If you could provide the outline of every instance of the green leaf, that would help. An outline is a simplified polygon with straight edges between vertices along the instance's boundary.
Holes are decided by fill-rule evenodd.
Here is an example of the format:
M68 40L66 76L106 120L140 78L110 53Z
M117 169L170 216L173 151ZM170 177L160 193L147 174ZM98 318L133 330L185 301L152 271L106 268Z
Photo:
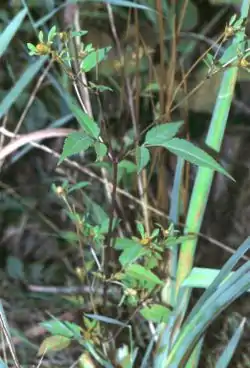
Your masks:
M108 91L113 92L113 89L107 86L101 85L97 85L92 82L89 81L89 83L90 87L97 91L101 92Z
M214 62L214 57L211 53L207 53L202 60L206 65L209 69L213 66Z
M129 174L128 175L136 172L137 171L137 167L136 164L130 161L126 160L123 160L119 162L118 167L118 182L120 182L120 181L125 174Z
M77 337L80 338L81 336L81 328L77 325L75 323L67 322L69 321L61 322L62 321L55 319L50 320L40 323L42 324L40 325L53 335L58 335L69 338Z
M133 247L139 244L139 242L128 238L117 238L115 243L114 248L118 250L122 250Z
M94 144L95 151L97 156L96 160L98 161L102 161L103 159L106 155L108 150L106 145L105 144L98 141Z
M77 154L78 154L87 150L94 143L93 139L86 135L81 132L73 132L69 134L69 135L65 140L62 153L59 160L58 165L66 158L72 155Z
M214 159L207 153L201 149L190 142L183 139L174 138L169 141L160 145L167 149L171 152L193 164L211 169L219 172L223 174L233 180L234 180L218 162Z
M160 124L154 127L148 131L145 138L145 143L143 144L152 145L156 145L163 144L167 141L173 138L178 132L180 128L183 124L182 120L181 122L172 123Z
M48 36L48 43L51 43L52 42L54 37L55 37L56 33L56 26L53 26L50 30Z
M196 27L198 22L198 9L196 5L191 1L189 0L187 3L187 8L186 6L184 17L182 21L182 25L181 30L184 31L189 31ZM179 3L181 8L182 6L182 2L184 5L184 1L179 1L178 4L179 6Z
M80 182L74 185L70 186L70 190L69 188L68 193L70 193L76 190L78 190L86 187L91 184L90 183L90 182L89 182L84 181Z
M140 235L142 239L145 235L145 231L144 227L142 223L138 222L136 225L137 230L140 234Z
M187 278L186 278L182 284L182 287L197 288L205 288L209 287L221 271L218 269L206 268L202 268L194 267L191 271Z
M160 88L160 87L159 83L155 82L151 82L153 83L148 84L144 91L145 95L146 93L147 92L158 92Z
M155 256L151 256L150 258L145 261L145 265L148 269L152 269L156 267L158 267L156 266L160 263L159 262Z
M137 147L136 152L136 159L137 169L138 175L148 163L150 159L150 155L149 151L146 147L142 146L141 147Z
M8 46L15 34L19 29L27 13L27 9L23 9L16 15L4 30L4 31L1 32L0 37L0 59L4 53L8 47Z
M97 64L104 60L107 56L107 55L111 48L111 46L107 46L109 47L102 48L95 51L90 52L82 61L80 67L83 72L88 72L95 67L96 67Z
M39 31L38 38L40 43L43 43L44 41L44 36L43 31Z
M156 284L162 285L163 283L156 275L142 266L141 265L133 264L134 265L129 265L126 269L126 274L127 274L131 277L137 279L141 281L146 281L151 283Z
M106 323L111 324L117 325L123 327L128 327L128 325L127 324L115 319L108 317L100 315L93 314L89 314L85 313L84 315L89 318L94 319L94 320Z
M136 172L136 167L137 169L136 165L132 162L128 160L124 160L120 161L118 165L118 169L122 169L126 171L127 173L131 173Z
M84 113L77 103L72 99L69 96L69 106L72 112L75 116L84 131L90 136L96 139L98 138L100 133L100 129L97 124L88 114Z
M53 352L60 351L66 348L70 345L71 341L71 340L63 336L50 336L45 339L39 347L38 356L42 356L48 352Z
M5 97L0 104L0 119L6 114L9 109L16 101L22 93L23 91L32 80L42 67L45 62L47 59L47 57L40 57L39 60L29 66L26 70L15 84L13 88L7 93Z
M152 304L152 305L145 307L140 310L140 312L144 318L155 323L163 323L161 322L167 323L169 319L170 310L166 307L162 305L158 304Z
M103 234L108 233L109 225L109 218L106 218L100 225L100 233ZM120 221L120 219L115 219L115 221L113 223L112 227L112 231L117 227Z
M237 15L235 14L230 18L229 25L232 25L235 21L237 17ZM238 2L239 5L241 3L239 2L241 1L237 0Z
M89 212L94 223L98 225L103 223L108 217L107 213L104 210L100 205L95 202L88 196L83 191L84 202L87 208L88 213Z
M108 3L115 6L127 7L132 8L148 10L149 11L154 12L154 9L150 8L150 7L140 4L137 3L133 1L123 0L106 0L106 3ZM96 0L91 0L94 1L98 1Z
M144 249L142 245L138 244L134 244L134 246L128 248L123 251L119 258L119 261L123 267L129 264L130 263L134 262L139 258L146 254L147 252L148 251Z
M77 242L79 241L79 237L78 236L75 232L67 231L60 231L59 233L60 237L61 237L70 243Z
M72 31L71 34L72 37L76 37L80 36L80 37L85 35L89 32L85 30L80 30L82 31Z
M36 54L36 48L33 44L29 43L27 43L27 46L30 51L32 51L32 53Z

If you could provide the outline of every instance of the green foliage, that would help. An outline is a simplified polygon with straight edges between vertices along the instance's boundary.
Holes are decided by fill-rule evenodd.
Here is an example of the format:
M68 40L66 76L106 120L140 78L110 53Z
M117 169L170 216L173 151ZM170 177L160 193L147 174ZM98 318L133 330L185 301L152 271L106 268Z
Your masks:
M52 352L57 352L63 350L69 346L71 342L72 341L68 338L60 335L54 335L46 338L39 347L38 356L42 356L47 353Z
M146 167L150 160L150 154L149 150L145 147L143 146L141 146L136 148L136 156L137 170L138 174Z
M72 155L77 154L84 152L90 147L94 144L94 140L91 137L80 132L74 132L69 135L65 141L63 149L63 152L60 159L58 163L59 164L66 158Z
M47 59L46 57L42 57L42 58L31 64L25 71L21 76L13 87L6 95L0 104L0 118L2 118L10 108L18 99L23 92L24 90L37 74L40 71L44 64Z
M80 327L73 323L67 321L63 322L56 319L54 319L49 321L43 322L41 324L45 329L53 335L59 335L68 338L80 338L81 336L81 331Z
M18 31L27 13L26 9L22 9L9 24L1 34L0 37L0 58L4 54L16 32Z
M140 311L140 312L144 318L155 323L163 323L161 322L167 323L169 319L170 312L169 309L162 305L156 304L152 304L152 305L145 307L143 307Z
M106 59L108 53L111 49L111 47L107 47L96 50L95 50L91 47L86 47L84 51L87 55L82 61L80 67L83 72L88 72L90 71L97 66L98 63Z

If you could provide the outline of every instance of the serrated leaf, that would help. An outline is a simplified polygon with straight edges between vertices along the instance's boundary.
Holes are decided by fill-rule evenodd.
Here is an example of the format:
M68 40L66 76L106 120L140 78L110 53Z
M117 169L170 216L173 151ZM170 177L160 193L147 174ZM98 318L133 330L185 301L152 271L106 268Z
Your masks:
M145 168L148 163L150 159L150 155L149 151L146 147L142 146L138 147L137 146L136 152L136 156L137 172L139 173Z
M55 319L47 321L41 323L42 328L43 327L49 332L53 335L58 335L69 338L78 337L82 336L81 335L81 328L77 325L74 323L66 321L63 322L59 320Z
M103 159L106 155L108 150L106 145L105 144L98 141L94 144L95 151L97 156L97 161L102 161Z
M148 92L158 92L160 88L160 87L159 83L155 82L148 84L144 91L145 93Z
M82 31L72 31L71 34L72 37L84 36L85 35L89 32L85 30L80 30Z
M153 257L152 255L152 257L146 260L146 264L145 264L148 269L152 269L156 267L157 267L158 263L159 263L157 259L155 258L157 257Z
M96 67L97 64L104 60L107 56L107 55L111 48L111 46L107 46L109 47L102 48L95 51L90 52L82 61L81 64L81 70L85 72L88 72L95 67Z
M91 184L90 183L90 182L89 182L84 181L80 182L74 185L70 186L70 190L69 188L68 193L70 193L76 190L78 190L86 187Z
M218 162L214 159L206 152L201 149L190 142L183 139L178 138L174 138L169 141L160 145L167 149L171 152L193 164L203 167L212 169L221 173L233 180L234 180Z
M100 225L100 233L103 234L108 233L109 225L109 218L105 219ZM112 227L112 231L117 227L120 222L120 219L116 218L114 222L113 223Z
M59 233L62 238L69 242L78 242L79 240L79 238L75 232L66 231L62 231Z
M169 140L173 138L178 132L180 128L183 124L183 122L175 122L177 123L172 123L160 124L154 127L148 131L145 138L145 143L143 144L152 145L156 145L164 143Z
M100 133L100 129L97 124L88 114L84 113L77 103L72 99L71 100L69 96L69 106L72 112L75 116L85 133L86 133L91 137L92 137L96 139L98 138Z
M69 135L65 140L62 153L59 160L58 165L66 158L72 155L77 154L78 154L87 150L94 142L92 138L80 132L73 132L69 134Z
M89 82L90 86L94 89L100 92L108 91L113 92L113 89L109 87L102 85L97 85L91 82Z
M46 338L39 347L38 356L41 356L48 352L54 351L60 351L66 348L70 345L71 341L70 339L63 336L54 335L56 336L51 336Z
M53 26L50 30L48 34L48 41L49 43L53 41L53 39L56 34L56 26Z
M120 161L118 165L118 169L122 169L126 170L127 173L131 173L136 172L136 165L132 162L128 160L124 160Z
M29 50L35 53L36 51L36 47L31 43L27 43L27 46Z
M148 306L141 309L140 312L144 318L155 323L163 323L161 322L167 323L169 319L170 310L166 307L162 305L158 304L155 304Z
M27 13L27 9L23 9L11 20L6 28L1 32L0 39L0 59L8 47L11 41L15 34L19 29Z
M123 251L119 258L119 261L123 267L129 264L130 263L134 262L139 258L146 254L148 252L139 244L134 244L134 246L128 248Z
M145 235L145 230L143 224L138 222L136 225L137 230L140 234L140 235L142 239Z
M125 174L129 174L136 173L137 169L137 167L135 163L127 160L123 160L119 162L118 167L118 183L123 178Z
M141 265L133 264L134 265L129 265L126 269L126 274L127 274L131 277L137 279L141 281L146 281L151 283L156 284L162 285L163 283L156 275L142 266Z
M128 238L117 238L115 244L114 248L118 250L122 250L133 247L139 244L139 242Z
M44 37L43 32L44 31L40 30L38 36L39 42L42 43L44 42Z

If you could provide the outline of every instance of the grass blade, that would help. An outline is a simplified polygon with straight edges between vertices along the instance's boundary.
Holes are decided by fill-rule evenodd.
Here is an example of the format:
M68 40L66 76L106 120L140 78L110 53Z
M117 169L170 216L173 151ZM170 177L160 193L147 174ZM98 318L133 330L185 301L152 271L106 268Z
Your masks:
M165 367L173 366L174 367L184 366L187 362L187 360L192 353L197 343L208 327L214 320L225 308L250 288L250 263L249 261L237 270L233 276L219 287L210 298L205 301L202 307L194 314L192 319L184 325L165 363L166 363Z
M42 67L45 62L47 59L47 57L42 57L37 61L29 66L22 75L15 85L9 92L0 104L0 119L6 114L9 109L16 101L23 91L32 80Z
M242 256L243 255L249 250L250 246L250 237L248 237L244 243L238 248L234 255L230 257L230 258L223 267L218 275L214 280L208 289L206 290L197 303L195 307L195 311L194 309L189 316L187 322L186 320L187 323L189 319L193 317L193 316L196 312L204 303L214 292L218 287L229 275L233 268L237 263Z
M21 24L25 17L27 13L26 9L23 9L15 16L2 33L1 32L0 39L0 57L3 55L12 39L17 31L19 30Z
M215 368L224 368L228 367L229 364L238 345L240 339L243 333L244 326L246 321L246 318L244 318L234 333L234 334L218 360Z

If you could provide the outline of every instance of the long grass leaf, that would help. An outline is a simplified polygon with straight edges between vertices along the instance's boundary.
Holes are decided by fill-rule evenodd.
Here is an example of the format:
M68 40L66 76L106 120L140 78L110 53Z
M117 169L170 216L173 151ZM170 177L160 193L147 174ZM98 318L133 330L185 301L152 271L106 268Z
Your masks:
M228 277L233 268L237 263L242 256L247 252L250 247L250 238L249 236L246 240L229 259L223 267L218 275L214 280L210 286L204 293L196 304L195 307L189 316L187 321L193 317L193 316L196 312L204 303L206 299L210 297L222 282L223 281Z
M148 6L139 4L133 1L123 0L105 0L104 2L114 6L118 6L125 7L133 8L147 10L154 11L156 10L152 9L149 7ZM99 2L99 0L89 0L92 2Z
M17 100L22 93L23 91L32 80L42 67L45 62L47 59L47 57L42 57L37 61L29 66L22 75L15 85L6 96L2 101L0 104L0 119L6 114L9 109Z
M250 288L250 262L247 262L236 271L234 275L219 287L210 298L206 300L202 306L188 323L185 323L174 345L164 366L167 367L183 366L195 347L195 346L208 327L214 320L225 308Z
M232 337L228 343L226 347L218 360L215 368L224 368L228 367L229 364L237 347L241 337L243 333L244 327L246 320L245 318L244 318L234 333Z
M0 39L0 57L3 55L12 39L16 33L19 29L27 13L26 9L23 9L15 16L2 33L1 32Z

